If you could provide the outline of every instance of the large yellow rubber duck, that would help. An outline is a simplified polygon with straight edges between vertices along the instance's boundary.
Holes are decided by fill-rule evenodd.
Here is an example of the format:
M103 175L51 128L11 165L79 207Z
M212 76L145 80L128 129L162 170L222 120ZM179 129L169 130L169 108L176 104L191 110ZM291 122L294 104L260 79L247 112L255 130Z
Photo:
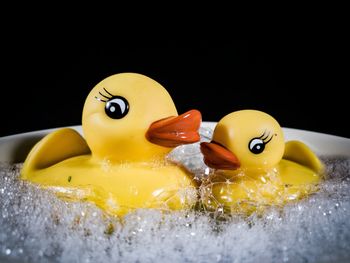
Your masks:
M68 128L60 129L49 134L35 145L25 160L20 177L55 191L61 197L74 200L86 200L94 203L111 214L122 215L136 208L179 209L190 207L197 201L196 186L191 174L179 165L166 161L165 157L174 147L199 141L198 131L201 121L201 115L199 111L193 110L179 116L169 93L157 82L150 78L140 74L132 73L120 73L108 77L100 82L92 89L85 102L83 111L82 124L84 138L75 130Z
M276 120L268 114L257 110L242 110L228 114L219 121L214 130L213 137L210 143L204 142L200 145L206 165L216 170L208 177L201 188L201 198L206 209L216 211L220 208L220 211L248 214L255 211L263 211L265 207L273 205L281 206L290 201L299 199L317 190L317 185L323 177L324 165L308 146L300 141L289 141L285 143L282 129Z

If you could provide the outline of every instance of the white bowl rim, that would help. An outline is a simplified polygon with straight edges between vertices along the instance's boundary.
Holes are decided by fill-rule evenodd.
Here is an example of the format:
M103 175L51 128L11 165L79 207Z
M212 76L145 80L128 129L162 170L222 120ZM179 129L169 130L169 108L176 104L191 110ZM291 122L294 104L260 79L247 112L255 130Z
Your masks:
M323 156L346 157L350 158L350 139L344 137L322 133L311 131L292 128L282 127L286 141L293 140L298 140L305 143L314 151L319 155ZM70 126L53 128L33 131L0 137L0 162L5 162L12 163L24 161L25 156L34 144L41 138L53 131L62 128L70 128L74 129L83 135L82 129L81 125L76 125L74 126ZM201 127L214 129L217 122L203 121ZM18 149L23 145L23 151Z

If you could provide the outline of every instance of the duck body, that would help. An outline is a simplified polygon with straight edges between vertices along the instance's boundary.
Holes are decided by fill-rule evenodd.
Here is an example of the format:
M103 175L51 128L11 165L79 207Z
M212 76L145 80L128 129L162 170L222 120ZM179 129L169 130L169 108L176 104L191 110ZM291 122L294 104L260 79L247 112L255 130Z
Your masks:
M96 160L90 155L83 155L67 159L47 168L36 170L29 179L32 182L52 190L59 196L63 198L77 201L82 200L90 201L94 203L99 207L112 214L123 215L137 208L159 208L167 210L176 210L190 207L196 200L196 186L191 179L191 174L177 165L162 161L129 163L116 164L112 164L105 160Z
M195 142L199 140L198 130L200 125L201 117L200 112L193 110L179 116L169 94L159 83L143 75L134 73L123 73L110 76L99 83L92 89L85 102L82 120L83 136L74 130L69 128L59 129L47 135L34 146L26 158L21 171L21 178L52 190L60 197L71 200L84 200L93 202L108 213L120 216L138 208L150 208L179 210L192 206L196 201L196 184L189 172L180 165L167 161L166 156L176 146Z
M248 213L262 211L269 206L282 206L289 202L300 199L318 190L318 184L323 178L324 167L322 163L307 145L299 141L290 141L285 144L282 130L276 121L272 117L265 113L253 110L244 110L229 114L220 121L214 131L212 143L202 143L201 148L207 165L216 169L205 181L201 193L201 199L208 210L215 210L220 207L227 211L237 213Z
M259 169L252 171L239 169L233 173L226 173L223 171L217 171L206 180L201 194L204 205L210 210L216 210L220 207L231 213L249 213L259 211L259 212L269 206L282 206L291 201L300 199L318 190L317 186L321 179L321 176L310 169L297 163L287 160L281 160L279 164L275 167L269 170Z

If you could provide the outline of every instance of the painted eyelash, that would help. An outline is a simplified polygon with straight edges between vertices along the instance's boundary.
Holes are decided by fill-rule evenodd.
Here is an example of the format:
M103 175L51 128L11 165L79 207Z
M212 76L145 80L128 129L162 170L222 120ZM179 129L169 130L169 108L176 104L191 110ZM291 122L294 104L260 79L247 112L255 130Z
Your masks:
M100 92L99 93L100 95L106 99L108 100L106 100L102 99L96 96L95 95L95 99L100 100L98 101L103 102L105 103L114 97L115 97L114 95L109 92L109 91L104 88L102 89L111 97L109 97L105 95Z
M272 139L273 138L273 134L270 138L270 134L271 134L269 131L265 137L266 131L266 129L261 136L257 138L261 139L264 143L265 144L269 143ZM269 140L266 140L267 139Z

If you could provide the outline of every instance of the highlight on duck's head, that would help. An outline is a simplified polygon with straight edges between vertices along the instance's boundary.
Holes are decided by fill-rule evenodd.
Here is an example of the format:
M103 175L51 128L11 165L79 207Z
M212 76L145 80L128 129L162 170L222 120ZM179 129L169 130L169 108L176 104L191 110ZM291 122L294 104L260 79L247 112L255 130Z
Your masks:
M204 156L204 161L210 167L218 169L231 170L239 168L270 168L277 164L282 159L285 145L283 132L278 122L271 116L264 112L256 110L239 110L231 113L223 117L216 125L211 143L201 143L201 150Z
M84 106L82 118L82 126L84 135L94 157L105 159L112 161L142 161L154 157L166 154L174 147L181 144L195 142L199 140L198 130L201 122L201 116L199 112L194 110L182 116L178 116L176 108L171 97L165 88L154 80L141 74L133 73L119 73L108 77L104 79L93 88L87 97ZM182 132L189 134L186 138L174 138ZM156 128L151 125L157 123ZM168 136L164 135L168 132Z

